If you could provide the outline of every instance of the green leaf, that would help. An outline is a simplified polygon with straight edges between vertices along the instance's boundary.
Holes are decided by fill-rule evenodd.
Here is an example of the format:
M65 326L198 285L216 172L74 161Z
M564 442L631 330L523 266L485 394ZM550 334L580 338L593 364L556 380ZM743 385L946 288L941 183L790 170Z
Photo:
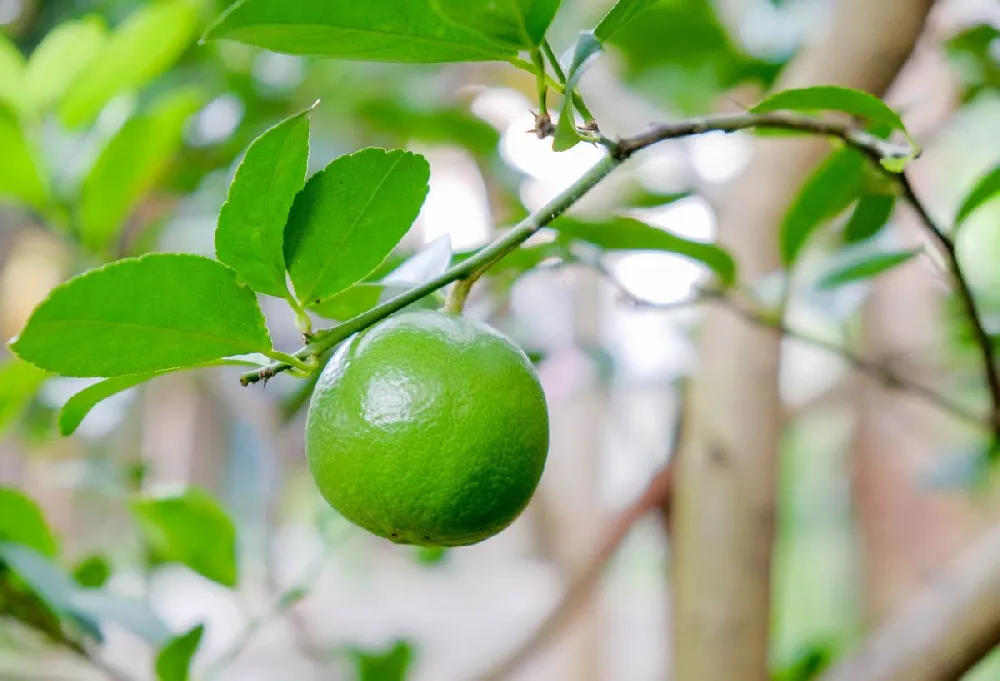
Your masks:
M779 241L783 263L788 266L794 263L806 242L815 230L847 208L858 197L863 184L865 159L861 154L848 147L831 153L806 181L786 214L780 229Z
M369 0L363 3L325 0L239 0L209 30L207 38L228 38L278 52L365 61L425 63L506 60L517 55L515 50L488 40L474 32L454 25L433 11L428 0Z
M594 32L596 36L602 43L608 40L629 23L660 0L619 0L599 23Z
M220 263L200 256L177 254L154 254L118 261L76 277L55 288L35 310L20 336L11 343L17 355L41 368L67 376L110 377L139 374L192 366L233 355L270 352L271 346L264 319L252 290L239 285L233 271Z
M566 74L565 93L563 103L553 142L553 149L558 152L569 150L581 140L576 128L573 104L571 94L576 87L587 65L591 63L593 57L601 52L602 46L595 36L593 32L585 31L580 33L574 47L572 60Z
M811 681L819 678L823 671L828 668L837 655L832 642L818 642L801 647L793 653L792 659L778 668L773 675L773 681Z
M904 150L894 150L881 157L879 160L881 166L891 173L898 174L902 173L909 164L911 162L916 159L919 154L919 150L914 145L909 148Z
M28 110L34 116L47 110L59 100L75 80L82 75L96 57L107 39L107 27L99 17L91 16L79 20L62 23L50 32L34 50L27 64L24 83L25 87L24 96Z
M1000 63L995 54L995 46L1000 38L1000 25L983 15L981 22L974 22L969 26L946 40L944 47L952 67L951 71L959 82L961 103L966 104L981 94L992 97L1000 88Z
M414 287L427 283L440 276L449 268L452 258L451 240L449 235L445 234L435 239L383 278L381 283L401 287Z
M664 207L673 203L691 196L691 192L661 192L648 190L644 188L640 188L630 193L625 199L625 205L630 208L653 208Z
M9 542L29 547L43 555L53 558L57 553L58 549L56 540L39 506L31 499L16 489L0 486L0 542Z
M955 224L956 228L963 223L982 206L996 197L1000 192L1000 164L982 177L964 199L956 215Z
M67 633L63 626L63 622L71 624L73 629L98 642L103 640L100 623L84 612L77 610L73 601L77 587L63 569L47 557L27 546L0 542L0 565L9 569L4 571L16 578L13 582L13 589L5 588L5 595L12 595L12 603L20 619L57 640L65 639ZM12 580L5 580L8 584L0 582L0 586L8 586ZM76 631L69 634L76 639Z
M58 615L64 616L73 612L72 600L75 587L70 577L47 556L28 545L0 541L0 561L8 566L46 606Z
M529 49L540 45L560 5L561 0L489 0L474 2L467 0L431 0L432 6L443 16L460 26L467 28L514 49Z
M156 658L155 667L157 681L189 681L191 662L200 644L204 631L204 625L200 624L187 632L174 638L160 650Z
M377 267L404 236L419 213L429 187L429 165L422 156L397 150L367 149L337 159L310 179L294 201L285 230L284 256L298 300L304 304L311 304L339 293L361 280Z
M58 423L60 433L66 437L76 431L85 418L96 405L112 396L125 391L156 378L181 369L167 369L161 371L112 377L93 384L73 395L60 409ZM182 368L183 369L192 369L223 365L258 368L263 365L249 357L245 358L231 357ZM258 356L266 363L266 356Z
M109 562L106 557L98 555L90 555L78 562L73 570L73 578L76 583L82 587L91 589L103 587L111 575L112 570Z
M309 128L308 111L304 111L269 129L251 144L237 170L229 191L229 195L220 212L215 237L216 254L219 260L233 268L241 280L256 290L277 297L288 297L283 249L284 231L289 212L296 195L303 187L307 170L309 151Z
M391 287L387 287L378 282L366 282L356 284L336 295L310 307L310 310L324 318L339 321L346 321L377 306L386 290L397 291Z
M395 97L384 96L357 104L354 109L356 118L380 133L387 133L403 140L416 140L435 145L460 145L479 157L484 157L496 153L501 134L491 125L469 111L467 107L428 104L422 105L401 101Z
M368 281L359 283L311 308L315 312L321 316L340 321L346 321L405 291L428 282L443 274L449 266L452 258L450 238L447 234L436 239L397 268L386 274L381 267L376 270L377 276L370 276Z
M0 542L0 561L6 564L53 613L82 627L94 638L101 639L100 624L109 622L117 624L155 645L161 645L169 636L169 632L163 623L144 602L115 595L103 589L81 589L62 568L43 554L30 547L12 543Z
M206 494L197 490L191 489L177 495L139 499L131 504L132 512L151 548L163 559L183 564L205 577L227 587L235 586L237 578L236 553L236 530L231 520L218 503Z
M28 140L23 127L14 112L0 104L0 180L0 201L13 199L35 208L42 208L47 204L49 197L49 190L38 164L38 155Z
M111 35L86 69L75 79L61 102L59 109L60 117L68 127L75 128L91 122L108 102L118 94L141 88L165 71L175 62L194 40L200 24L200 4L198 0L161 0L145 4L131 14Z
M512 251L489 268L489 274L495 276L499 274L511 274L519 276L539 266L543 263L560 257L564 254L561 245L557 243L542 243L530 246L522 246Z
M877 98L865 92L837 86L817 86L806 88L780 91L770 96L750 110L755 113L761 113L780 110L801 111L813 111L822 110L842 112L865 120L871 123L886 125L892 129L906 132L906 128L898 114Z
M62 435L67 436L75 432L86 416L98 403L114 395L170 372L171 369L157 372L122 376L105 379L86 388L72 396L64 405L60 411L58 419L59 430Z
M155 646L163 645L170 637L169 630L160 618L153 612L148 604L140 600L118 596L103 589L94 589L74 588L70 600L70 610L72 614L101 624L113 623L138 636L147 642Z
M47 373L28 363L14 357L0 363L0 435L10 427L21 414L44 381L48 377Z
M21 51L0 31L0 109L4 106L8 107L15 112L19 112L23 109L25 84L24 85L26 63Z
M821 278L818 285L822 289L836 288L844 285L873 278L910 260L922 252L921 248L910 250L865 254L862 258L838 267Z
M857 243L868 239L874 236L886 225L892 214L895 207L896 200L895 196L879 195L868 195L861 197L844 229L844 238L847 243Z
M648 96L652 101L680 115L697 116L712 108L726 92L743 82L752 81L755 88L766 87L782 67L782 57L765 61L749 56L732 39L726 23L719 18L719 3L712 0L662 0L654 3L636 19L626 24L605 42L621 54L624 70L629 86Z
M371 652L355 648L350 651L356 670L356 677L358 681L405 681L413 656L413 649L406 641L397 641L393 646L382 652Z
M83 242L96 253L103 254L118 235L131 214L161 178L181 145L186 121L202 104L201 96L193 91L183 90L168 95L159 101L146 113L135 116L124 125L102 151L82 185L79 209L79 226Z
M606 250L652 250L678 254L703 264L711 269L726 287L735 283L737 276L736 262L725 250L715 245L687 239L631 218L617 218L604 222L589 222L568 218L560 218L552 224L562 238L584 241Z
M488 275L492 277L511 274L518 276L537 267L547 260L559 258L565 254L565 249L561 244L554 242L545 242L529 246L521 246L513 250L491 266L488 271ZM480 248L454 254L454 263L458 264L479 253L484 249Z

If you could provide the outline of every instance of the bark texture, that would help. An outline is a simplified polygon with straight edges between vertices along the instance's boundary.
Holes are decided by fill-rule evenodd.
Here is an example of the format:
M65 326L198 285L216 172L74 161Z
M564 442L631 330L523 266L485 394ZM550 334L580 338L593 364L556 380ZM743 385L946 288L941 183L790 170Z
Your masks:
M771 591L771 558L774 535L777 456L781 414L778 378L780 339L775 332L751 327L725 310L711 310L701 331L700 362L692 389L689 436L680 456L675 511L673 644L677 681L766 681L769 677L768 667ZM892 2L840 0L825 35L793 60L778 84L781 89L833 83L881 95L888 88L913 49L934 0L896 0ZM740 262L742 279L750 281L780 268L776 230L793 195L829 147L825 141L809 139L757 139L750 167L731 185L719 206L719 239Z

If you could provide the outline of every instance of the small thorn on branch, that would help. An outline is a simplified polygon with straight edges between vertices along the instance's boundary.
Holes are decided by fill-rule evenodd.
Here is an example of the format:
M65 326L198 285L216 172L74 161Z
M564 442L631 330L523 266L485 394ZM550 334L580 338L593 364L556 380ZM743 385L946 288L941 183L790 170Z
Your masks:
M528 131L535 134L538 139L544 139L554 134L556 130L556 128L552 121L551 116L547 113L533 113L535 124L534 128Z
M263 367L255 374L240 376L240 383L242 387L247 387L251 384L260 382L265 388L268 381L275 376L277 372L272 367Z

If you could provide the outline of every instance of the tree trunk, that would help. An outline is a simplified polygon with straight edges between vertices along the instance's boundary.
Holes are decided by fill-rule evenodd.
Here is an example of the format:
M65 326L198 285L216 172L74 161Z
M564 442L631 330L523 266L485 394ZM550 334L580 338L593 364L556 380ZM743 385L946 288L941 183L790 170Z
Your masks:
M701 331L700 361L691 392L691 422L679 462L675 515L673 648L677 681L767 681L768 669L771 590L771 558L774 532L777 456L780 427L779 364L780 337L774 332L751 327L724 310L710 310ZM795 58L778 83L779 90L818 84L836 84L883 94L911 52L934 0L898 0L891 2L840 0L826 36ZM719 240L737 258L743 280L753 281L780 268L776 230L794 194L830 145L820 139L756 139L750 167L731 185L719 207Z

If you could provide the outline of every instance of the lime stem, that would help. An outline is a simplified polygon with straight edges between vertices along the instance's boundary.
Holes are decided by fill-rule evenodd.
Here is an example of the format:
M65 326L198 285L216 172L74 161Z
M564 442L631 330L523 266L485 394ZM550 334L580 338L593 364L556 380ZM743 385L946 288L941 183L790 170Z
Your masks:
M446 299L445 308L446 311L454 314L461 314L473 286L478 278L478 275L470 275L469 277L456 281L452 287Z

